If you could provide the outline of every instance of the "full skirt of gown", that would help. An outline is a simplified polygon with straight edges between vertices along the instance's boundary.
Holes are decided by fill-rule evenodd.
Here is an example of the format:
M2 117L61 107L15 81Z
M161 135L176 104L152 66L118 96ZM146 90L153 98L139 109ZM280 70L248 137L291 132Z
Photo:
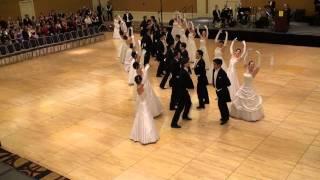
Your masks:
M135 61L135 59L132 59L131 62L129 69L128 78L128 84L130 85L134 85L135 83L135 76L137 75L136 71L133 67L133 65Z
M163 112L163 108L160 100L157 95L154 91L148 77L148 71L150 67L150 65L146 65L144 72L143 82L146 95L146 100L149 108L153 117L155 117L159 116Z
M196 60L196 53L197 49L195 41L193 38L188 38L187 45L187 49L190 59L191 62L195 62Z
M113 38L116 39L121 39L120 32L120 27L119 23L115 22L114 24L115 26L114 27Z
M240 86L237 73L236 69L233 67L229 67L227 70L227 74L229 79L231 83L232 84L228 87L231 99L233 101L235 95L240 87Z
M123 40L121 47L120 56L120 62L123 63L124 63L126 57L127 51L129 48L125 41Z
M248 121L257 121L263 118L264 114L262 104L262 100L261 96L258 96L253 88L254 87L242 85L239 89L235 95L233 100L231 104L230 112L230 116Z
M131 132L130 139L136 142L140 142L142 144L147 144L154 143L159 140L159 135L155 125L153 117L151 112L149 106L144 98L141 98L139 95L138 99L137 108L133 125Z

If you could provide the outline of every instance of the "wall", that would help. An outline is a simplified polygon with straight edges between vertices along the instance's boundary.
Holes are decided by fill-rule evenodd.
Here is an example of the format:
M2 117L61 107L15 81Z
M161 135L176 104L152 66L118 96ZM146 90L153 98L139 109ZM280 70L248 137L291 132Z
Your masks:
M36 15L39 15L41 12L46 13L53 9L58 10L65 12L74 12L78 10L80 8L84 6L92 8L92 0L33 0L34 2L34 7ZM20 16L19 0L0 0L0 16L6 19L10 16L15 18L19 16Z
M16 18L16 17L20 16L19 1L20 0L0 0L0 16L5 19L9 18L7 17L12 17Z
M315 11L314 10L314 0L276 0L276 5L278 9L281 9L284 3L290 4L289 5L292 10L297 9L305 9L307 14L307 15L311 16L314 15ZM242 0L242 5L245 6L259 7L263 7L267 2L267 0Z
M58 10L62 12L74 12L78 10L80 8L84 6L92 8L92 0L34 0L34 3L36 15L39 15L41 12L46 13L50 11L51 10Z
M111 0L113 6L116 11L123 11L128 8L131 11L148 11L155 12L160 11L160 0ZM191 6L193 6L193 11L196 12L197 10L197 0L162 0L163 2L163 11L166 12L173 12L177 10L181 11L183 8L187 7L185 12L191 12L192 10ZM201 1L205 1L207 0L203 0Z

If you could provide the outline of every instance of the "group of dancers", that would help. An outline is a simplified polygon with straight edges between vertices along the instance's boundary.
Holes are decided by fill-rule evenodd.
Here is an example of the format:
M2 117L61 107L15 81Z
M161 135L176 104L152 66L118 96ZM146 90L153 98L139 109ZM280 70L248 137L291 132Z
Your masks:
M182 119L186 121L192 120L189 115L190 109L192 104L189 91L195 88L191 77L194 73L197 78L197 94L199 103L198 110L205 109L205 105L210 103L207 85L212 84L216 92L218 105L221 117L221 125L227 124L229 116L248 121L256 121L262 119L264 115L262 105L262 100L261 96L257 95L252 85L252 81L259 71L261 62L261 55L259 51L256 51L257 56L256 60L248 60L250 51L246 50L246 44L243 40L243 49L238 48L234 52L234 45L237 39L233 40L230 46L230 52L231 56L228 67L223 59L223 51L228 42L228 32L224 32L225 35L224 40L219 40L223 31L219 31L215 39L216 47L214 51L214 58L210 61L206 44L209 33L208 28L204 26L205 30L200 31L199 24L196 29L192 22L182 18L179 13L170 23L171 27L161 29L154 18L149 19L145 18L141 25L141 32L142 40L135 41L134 34L132 28L121 27L125 25L121 18L115 20L114 38L121 38L122 42L119 52L120 62L124 64L125 71L128 72L128 85L134 85L137 96L137 107L130 139L144 144L155 143L159 138L159 134L155 126L154 119L163 113L163 108L159 98L154 91L148 77L148 72L150 68L149 62L152 55L159 63L157 71L157 77L162 77L160 88L166 89L166 84L168 80L172 91L170 101L170 109L175 111L171 124L171 128L182 128L178 123L182 112ZM244 81L241 87L238 78L236 65L242 60L246 69L244 76ZM200 46L198 49L195 42L196 33L200 38ZM230 113L227 103L231 102L230 107Z

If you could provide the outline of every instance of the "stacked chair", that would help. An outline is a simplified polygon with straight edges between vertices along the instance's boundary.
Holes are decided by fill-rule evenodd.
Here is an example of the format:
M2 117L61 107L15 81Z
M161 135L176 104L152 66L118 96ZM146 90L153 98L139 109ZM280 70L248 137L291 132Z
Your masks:
M68 49L75 48L93 43L104 40L105 36L102 28L97 26L96 27L92 27L81 30L72 31L59 34L55 34L50 36L42 36L36 39L24 40L20 41L16 41L12 43L0 45L0 66L11 64L19 62L36 57L45 55L51 53L59 52Z

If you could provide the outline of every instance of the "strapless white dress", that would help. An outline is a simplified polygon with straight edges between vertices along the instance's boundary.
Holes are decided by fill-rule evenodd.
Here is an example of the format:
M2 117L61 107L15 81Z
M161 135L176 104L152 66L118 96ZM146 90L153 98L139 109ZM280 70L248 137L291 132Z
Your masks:
M118 21L116 20L114 20L114 27L113 38L116 39L121 39L120 32L120 25Z
M133 125L130 136L130 139L136 142L140 142L142 144L148 144L157 142L159 139L159 135L157 130L155 124L151 111L146 99L146 90L140 95L138 95L137 103L137 107L134 120Z
M186 48L188 52L189 56L191 62L195 62L196 60L196 53L197 49L196 44L194 39L194 35L191 31L188 35L187 46L187 48Z
M244 73L244 83L237 91L231 104L230 112L230 116L248 121L257 121L263 118L264 117L264 113L262 105L262 100L261 96L257 95L254 89L253 84L253 76L249 73Z
M229 79L230 79L231 85L228 87L231 99L232 100L233 100L235 95L239 88L240 87L238 78L237 73L236 66L238 62L238 59L234 57L232 57L229 63L229 66L227 70L227 74Z

